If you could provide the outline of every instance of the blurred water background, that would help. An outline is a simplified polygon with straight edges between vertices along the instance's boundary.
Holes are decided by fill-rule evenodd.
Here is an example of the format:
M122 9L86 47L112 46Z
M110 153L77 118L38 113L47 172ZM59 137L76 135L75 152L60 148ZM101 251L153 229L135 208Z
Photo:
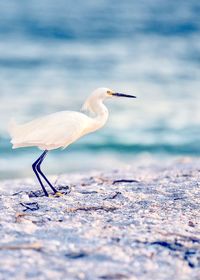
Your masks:
M10 118L14 117L19 122L28 121L35 117L61 110L78 110L87 96L96 88L102 86L137 95L138 100L113 100L107 102L110 112L109 122L103 129L80 140L66 150L51 152L44 165L48 173L79 171L94 169L113 169L131 164L140 158L158 158L162 161L172 157L200 156L200 111L200 4L199 0L182 1L142 0L138 1L134 0L117 1L113 0L84 1L46 0L11 0L0 2L0 178L27 176L32 175L31 164L39 155L40 151L34 148L12 150L6 128Z

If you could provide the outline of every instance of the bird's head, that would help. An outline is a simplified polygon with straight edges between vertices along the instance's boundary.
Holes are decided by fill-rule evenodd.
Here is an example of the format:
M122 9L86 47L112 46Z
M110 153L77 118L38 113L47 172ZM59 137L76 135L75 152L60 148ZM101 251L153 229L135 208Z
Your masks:
M127 94L116 92L108 88L99 88L95 90L92 94L93 98L99 99L103 99L102 100L114 97L123 97L132 98L136 98L136 96L128 94Z
M92 94L89 96L85 102L82 107L82 111L90 111L90 112L94 111L94 107L96 103L96 102L101 101L105 101L103 100L115 97L124 97L131 98L135 98L137 97L132 95L121 93L116 92L108 88L99 88L95 90L94 90Z

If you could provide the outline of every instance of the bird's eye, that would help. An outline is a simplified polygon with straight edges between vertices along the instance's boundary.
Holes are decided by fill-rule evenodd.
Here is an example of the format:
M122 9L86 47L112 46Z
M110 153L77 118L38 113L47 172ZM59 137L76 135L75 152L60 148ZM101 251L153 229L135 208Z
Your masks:
M109 89L107 92L107 94L111 94L112 93Z

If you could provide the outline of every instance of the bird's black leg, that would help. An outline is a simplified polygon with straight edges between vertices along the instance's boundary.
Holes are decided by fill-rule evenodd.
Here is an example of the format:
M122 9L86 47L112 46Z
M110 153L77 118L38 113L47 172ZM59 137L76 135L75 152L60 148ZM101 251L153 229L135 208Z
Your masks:
M45 195L46 196L48 196L48 193L45 188L39 176L37 168L38 163L43 160L48 151L46 149L43 153L32 165L33 170L42 188Z
M39 158L41 159L37 162L36 167L36 169L38 172L43 178L53 191L54 193L58 193L58 191L56 189L50 182L46 177L41 170L41 167L40 167L44 159L47 154L48 151L46 149L45 153L46 151L45 155L43 152L43 155Z

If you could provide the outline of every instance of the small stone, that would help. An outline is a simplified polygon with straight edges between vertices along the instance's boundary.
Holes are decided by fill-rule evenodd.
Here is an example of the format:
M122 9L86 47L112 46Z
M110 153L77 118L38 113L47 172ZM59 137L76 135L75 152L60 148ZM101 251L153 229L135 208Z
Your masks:
M195 224L191 221L189 221L188 224L188 226L193 227L195 227Z
M65 254L65 257L72 259L77 259L82 258L88 256L88 254L84 252L80 251L82 252L70 252Z
M20 198L20 201L23 202L29 202L30 200L28 194L22 194Z

